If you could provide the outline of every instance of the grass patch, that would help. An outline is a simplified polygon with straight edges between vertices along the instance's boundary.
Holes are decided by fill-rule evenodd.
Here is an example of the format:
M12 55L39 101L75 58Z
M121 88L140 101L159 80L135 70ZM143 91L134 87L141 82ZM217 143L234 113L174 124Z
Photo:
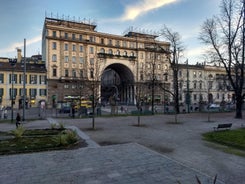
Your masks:
M67 149L74 149L80 147L86 147L87 145L85 141L77 137L76 133L70 130L58 129L36 129L32 130L25 130L23 134L21 136L17 136L12 132L14 131L8 132L0 132L0 155L11 154L23 153L34 152L54 150Z
M232 153L237 155L244 155L239 153L241 152L238 150L241 150L243 152L245 152L245 128L242 128L234 130L230 130L218 131L210 132L203 134L204 139L211 142L218 143L222 145L227 146L222 148L225 152Z

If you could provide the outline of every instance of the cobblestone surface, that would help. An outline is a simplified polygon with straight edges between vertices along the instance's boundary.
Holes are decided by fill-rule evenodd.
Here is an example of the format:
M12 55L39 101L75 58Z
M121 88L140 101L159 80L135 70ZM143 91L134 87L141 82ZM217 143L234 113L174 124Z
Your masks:
M11 183L27 184L46 183L50 184L69 183L96 184L122 183L123 184L145 184L160 183L171 184L176 183L179 181L183 184L195 183L195 176L199 177L203 184L207 184L211 183L212 179L204 174L189 168L160 154L157 153L135 143L128 144L125 144L95 148L81 148L77 150L44 152L40 153L13 155L9 156L0 156L0 162L1 166L0 171L0 183Z
M83 183L87 184L112 183L136 184L153 183L170 183L193 184L197 183L195 178L196 174L204 184L212 184L212 177L218 174L219 183L234 184L245 184L245 158L229 154L213 147L215 145L205 142L202 138L201 134L208 131L212 131L214 126L220 123L233 122L232 129L241 127L245 120L234 119L233 114L228 113L211 115L212 122L207 122L207 114L184 114L178 115L179 124L171 124L175 116L169 115L158 115L141 117L141 127L137 127L137 117L130 116L126 117L98 118L95 121L96 131L90 131L91 119L54 119L33 121L24 123L24 128L45 128L50 127L50 123L62 123L77 130L80 135L86 139L90 146L86 148L81 148L76 150L43 152L38 153L4 156L0 156L0 183ZM0 123L0 131L7 131L15 128L15 124L10 124ZM96 143L128 143L108 146L100 146ZM83 129L83 133L78 131Z

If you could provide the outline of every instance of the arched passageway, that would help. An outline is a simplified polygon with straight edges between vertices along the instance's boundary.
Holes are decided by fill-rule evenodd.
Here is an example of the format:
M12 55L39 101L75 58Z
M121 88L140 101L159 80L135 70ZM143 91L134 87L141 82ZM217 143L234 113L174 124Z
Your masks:
M101 80L101 97L102 103L108 103L109 99L113 97L116 101L122 104L133 104L134 102L135 95L134 88L134 76L130 69L126 66L122 64L112 64L105 68L103 72Z

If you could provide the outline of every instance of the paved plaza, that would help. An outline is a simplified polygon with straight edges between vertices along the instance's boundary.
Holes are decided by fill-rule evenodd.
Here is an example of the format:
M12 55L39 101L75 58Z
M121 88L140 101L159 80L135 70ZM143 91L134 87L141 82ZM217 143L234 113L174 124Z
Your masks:
M0 183L86 183L90 184L105 183L130 183L135 184L150 183L164 183L168 184L177 183L185 184L197 183L195 177L198 176L203 184L211 184L214 176L218 175L218 183L239 184L245 183L245 158L229 154L222 151L214 144L209 143L203 140L201 134L212 130L218 123L233 122L233 128L238 128L242 126L244 120L233 119L234 113L219 114L212 114L211 117L212 122L207 122L207 114L198 114L182 114L178 115L179 124L173 124L174 115L141 116L141 126L137 127L138 118L136 116L116 117L105 118L101 117L95 119L95 124L96 130L91 130L91 119L83 119L49 118L45 120L32 121L23 123L25 128L45 128L50 127L50 123L61 123L70 128L76 129L79 135L84 138L89 145L85 148L81 148L74 150L55 151L14 155L4 156L0 156ZM13 124L0 123L0 129L5 131L15 128Z

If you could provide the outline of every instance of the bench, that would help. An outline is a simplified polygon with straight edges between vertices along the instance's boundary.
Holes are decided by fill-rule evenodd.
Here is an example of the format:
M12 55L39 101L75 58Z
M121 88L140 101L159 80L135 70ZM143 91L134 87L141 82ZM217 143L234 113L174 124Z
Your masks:
M214 131L217 130L222 129L226 129L226 130L231 128L232 124L233 123L228 123L224 124L218 124L217 127L214 127Z

